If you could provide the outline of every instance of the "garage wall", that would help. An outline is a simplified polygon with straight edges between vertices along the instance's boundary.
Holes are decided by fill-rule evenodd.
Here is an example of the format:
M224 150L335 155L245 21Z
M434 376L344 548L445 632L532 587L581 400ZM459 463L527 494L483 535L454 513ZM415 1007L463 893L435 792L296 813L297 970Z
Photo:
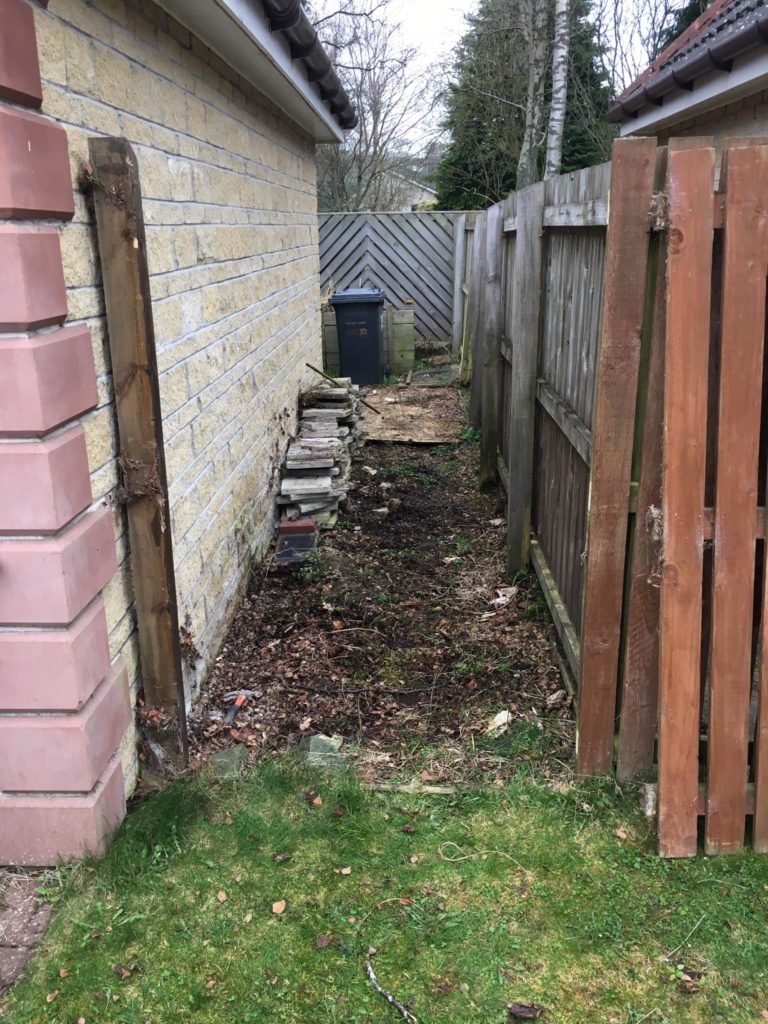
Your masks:
M306 363L321 360L314 144L186 30L148 0L53 0L35 13L45 113L67 131L73 182L77 183L88 160L88 137L95 134L125 136L135 149L142 183L158 355L180 617L201 657L187 665L190 699L208 671L243 588L250 560L262 556L271 538L276 472L293 418ZM114 507L117 476L114 410L103 298L92 217L75 183L75 218L60 230L70 323L90 327L98 379L98 407L83 417L94 501L105 497ZM112 656L124 655L134 695L140 683L125 518L120 506L113 508L120 569L104 592ZM127 783L135 777L134 738L129 734L123 744Z

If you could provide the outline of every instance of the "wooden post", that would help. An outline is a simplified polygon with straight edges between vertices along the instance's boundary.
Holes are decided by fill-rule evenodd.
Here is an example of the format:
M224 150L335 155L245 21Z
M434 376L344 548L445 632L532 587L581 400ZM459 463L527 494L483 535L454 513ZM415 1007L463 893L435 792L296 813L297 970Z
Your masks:
M484 220L484 215L478 213L473 220L471 249L467 248L465 264L465 283L467 287L464 306L459 379L461 385L466 387L471 385L472 373L472 362L474 313L478 300L479 284L476 280L475 269L479 261L480 251L480 246L482 242L481 226Z
M119 462L128 521L132 575L138 622L138 632L145 705L163 713L146 721L149 743L155 755L159 749L177 765L187 762L185 703L160 402L141 192L136 157L127 140L120 138L92 138L89 143L92 166L93 195L106 306L119 439Z
M464 298L463 288L466 252L466 214L462 214L454 219L454 267L453 290L452 343L452 354L455 356L459 355L462 337Z
M542 244L545 183L539 182L517 193L514 284L510 322L510 336L512 347L511 391L510 395L509 480L507 515L507 570L510 577L519 570L527 568L529 560L533 479L535 398L540 332L542 280Z
M487 212L476 218L473 245L474 250L470 298L471 306L471 321L469 327L469 351L471 358L471 383L469 409L469 421L476 428L480 427L482 396L482 381L483 367L481 355L482 351L482 333L484 317L485 279L485 243L487 224Z
M625 636L617 775L619 781L627 781L650 772L654 762L658 715L660 570L662 553L661 498L664 405L664 347L666 316L666 263L668 232L663 228L651 242L648 271L646 316L647 348L639 389L637 422L640 447L637 457L637 505L632 534L626 597ZM666 191L667 167L667 149L657 150L656 188L661 194Z
M499 203L490 208L486 213L485 283L483 334L482 341L481 424L481 449L479 479L481 488L493 486L497 479L498 441L498 390L502 307L503 221L504 203Z
M595 397L582 630L577 750L578 772L583 775L612 770L626 548L637 391L646 285L651 202L656 166L656 139L632 138L614 142L605 261L605 282Z

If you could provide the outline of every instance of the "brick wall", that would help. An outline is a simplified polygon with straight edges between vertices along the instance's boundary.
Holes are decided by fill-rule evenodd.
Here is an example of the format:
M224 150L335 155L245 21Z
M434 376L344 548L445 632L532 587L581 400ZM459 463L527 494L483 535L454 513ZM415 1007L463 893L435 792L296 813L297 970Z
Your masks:
M67 130L73 182L88 159L88 137L93 134L126 136L137 153L143 192L162 401L180 617L203 657L187 673L192 697L207 672L240 595L250 559L262 556L271 536L275 471L294 413L300 382L310 374L303 364L321 359L314 145L193 36L149 0L53 0L35 13L45 113ZM90 326L98 378L98 406L83 418L94 499L113 499L117 483L112 385L95 234L84 197L76 191L74 219L60 230L70 323ZM105 591L111 652L123 652L134 691L138 685L138 660L124 513L118 507L114 515L120 569ZM124 742L126 775L132 779L133 736Z
M659 132L660 142L665 143L670 137L713 136L716 148L720 149L727 138L738 136L746 136L751 137L768 134L768 91L763 91L715 109L705 112Z

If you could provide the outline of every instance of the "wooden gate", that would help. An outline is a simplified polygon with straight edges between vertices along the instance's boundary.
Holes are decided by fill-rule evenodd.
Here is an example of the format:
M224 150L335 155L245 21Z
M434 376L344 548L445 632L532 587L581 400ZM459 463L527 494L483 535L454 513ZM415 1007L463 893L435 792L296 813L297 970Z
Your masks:
M362 287L383 289L389 302L399 309L414 307L417 333L424 339L451 344L454 334L454 323L460 321L459 299L463 272L462 260L465 232L463 214L448 212L400 213L321 213L319 218L320 230L320 270L321 286L324 292Z

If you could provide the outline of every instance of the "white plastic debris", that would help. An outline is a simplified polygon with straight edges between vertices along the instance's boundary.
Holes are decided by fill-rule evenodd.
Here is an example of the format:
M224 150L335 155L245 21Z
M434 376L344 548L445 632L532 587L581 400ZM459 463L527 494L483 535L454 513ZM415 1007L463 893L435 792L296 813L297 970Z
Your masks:
M505 607L518 592L518 587L514 586L509 586L496 589L496 596L491 603L493 607L497 609Z
M502 735L508 728L512 720L512 714L507 710L503 710L494 716L485 731L487 735L495 736Z

